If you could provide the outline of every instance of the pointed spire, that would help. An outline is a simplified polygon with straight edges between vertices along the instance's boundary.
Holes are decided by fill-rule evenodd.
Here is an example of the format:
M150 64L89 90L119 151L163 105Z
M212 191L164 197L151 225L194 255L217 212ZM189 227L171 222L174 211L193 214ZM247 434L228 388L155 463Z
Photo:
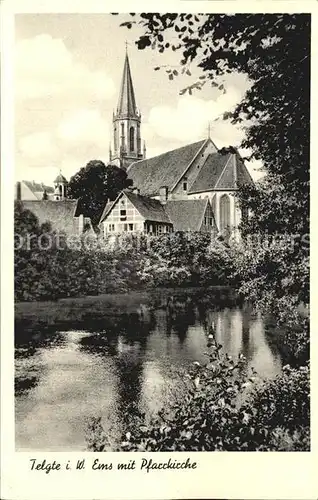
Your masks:
M117 111L117 115L126 116L138 116L133 85L132 80L127 48L126 44L126 51L124 67L119 97Z

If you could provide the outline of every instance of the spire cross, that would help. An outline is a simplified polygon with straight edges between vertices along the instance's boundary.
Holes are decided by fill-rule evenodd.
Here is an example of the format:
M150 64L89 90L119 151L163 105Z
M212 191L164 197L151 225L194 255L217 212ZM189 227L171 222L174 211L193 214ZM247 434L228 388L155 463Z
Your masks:
M208 122L208 138L210 138L210 122Z

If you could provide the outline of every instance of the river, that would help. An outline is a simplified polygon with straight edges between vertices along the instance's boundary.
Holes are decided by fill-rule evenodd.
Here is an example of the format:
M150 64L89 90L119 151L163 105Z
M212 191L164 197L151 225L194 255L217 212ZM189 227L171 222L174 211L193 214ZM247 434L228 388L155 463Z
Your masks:
M16 304L15 357L15 387L16 449L20 451L74 451L85 450L85 428L90 417L100 417L111 442L117 443L122 432L129 428L129 419L136 408L150 416L169 403L172 393L178 386L178 373L185 370L194 361L203 361L206 348L206 334L212 326L217 340L226 352L236 358L241 351L262 378L273 377L281 371L281 360L278 351L267 339L265 321L248 307L237 304L235 299L223 291L164 291L153 294L129 294L121 296L66 300L50 304Z

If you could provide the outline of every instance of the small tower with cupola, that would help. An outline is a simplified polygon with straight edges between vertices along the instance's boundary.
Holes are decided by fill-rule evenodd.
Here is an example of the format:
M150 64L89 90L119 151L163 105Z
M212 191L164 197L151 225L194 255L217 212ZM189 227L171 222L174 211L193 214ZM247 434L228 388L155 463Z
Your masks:
M62 175L61 170L59 174L57 177L54 182L54 192L53 199L56 201L61 201L66 199L67 197L67 190L68 182L66 178Z

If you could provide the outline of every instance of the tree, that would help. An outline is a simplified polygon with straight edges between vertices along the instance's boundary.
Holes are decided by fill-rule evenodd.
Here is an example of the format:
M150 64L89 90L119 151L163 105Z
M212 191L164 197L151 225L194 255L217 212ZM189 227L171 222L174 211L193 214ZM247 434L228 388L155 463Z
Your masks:
M114 200L120 191L128 187L132 184L131 180L127 179L127 173L122 169L114 165L105 165L102 161L96 160L92 160L84 167L79 170L75 175L71 177L68 189L69 196L74 199L80 199L81 203L81 208L85 216L90 217L93 225L96 226L100 219L104 206L108 200Z
M234 111L225 114L223 118L245 127L245 137L240 146L252 151L249 158L262 159L266 178L255 188L242 188L239 193L240 201L252 214L250 220L243 224L243 233L258 235L288 235L299 239L292 252L281 249L279 267L280 273L268 272L272 268L277 268L277 248L264 254L264 262L258 254L257 266L253 267L250 262L241 263L243 271L249 269L249 282L253 285L244 289L246 296L253 295L253 288L260 282L270 290L285 290L284 283L298 279L308 260L309 212L310 83L310 14L248 14L230 15L208 14L173 14L143 13L137 18L134 13L123 25L130 29L135 22L143 28L143 34L135 41L139 49L151 48L162 52L172 49L179 57L179 69L164 68L170 80L181 74L191 75L190 66L195 66L202 73L189 86L180 90L180 94L191 93L209 84L225 93L224 78L230 72L241 72L247 75L251 85ZM308 279L304 286L299 287L299 301L308 296ZM292 277L289 270L294 266ZM306 244L299 244L305 238ZM155 71L164 69L158 66ZM259 291L263 294L264 286ZM254 268L253 280L251 274Z

